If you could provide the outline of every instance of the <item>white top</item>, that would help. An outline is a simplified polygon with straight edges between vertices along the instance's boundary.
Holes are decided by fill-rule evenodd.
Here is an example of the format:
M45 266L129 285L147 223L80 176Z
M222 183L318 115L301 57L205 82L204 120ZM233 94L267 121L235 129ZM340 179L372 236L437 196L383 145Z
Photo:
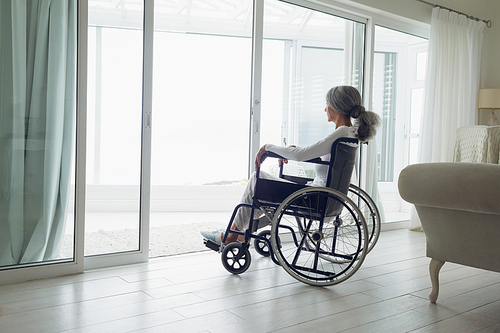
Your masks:
M332 144L338 139L342 137L356 138L354 127L341 126L324 138L306 147L289 147L279 146L272 144L265 144L265 150L273 152L289 160L302 161L310 160L319 157L324 161L330 161ZM313 181L307 185L318 186L325 186L326 184L328 170L328 166L326 165L315 164L315 169L316 175Z

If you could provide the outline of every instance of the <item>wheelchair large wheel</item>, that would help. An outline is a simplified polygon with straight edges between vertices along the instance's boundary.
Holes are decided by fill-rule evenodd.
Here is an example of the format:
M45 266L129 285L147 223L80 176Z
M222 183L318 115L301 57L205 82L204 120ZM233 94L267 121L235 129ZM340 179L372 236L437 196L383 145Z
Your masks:
M376 204L368 194L360 188L350 183L350 185L348 193L348 197L354 202L359 209L363 216L367 225L367 228L369 240L368 252L370 252L373 248L377 242L379 237L381 226L381 219L379 211Z
M363 215L351 199L339 192L329 188L309 187L295 192L283 201L276 211L272 224L271 235L271 242L273 250L278 261L289 274L298 280L311 285L322 286L332 285L345 281L357 271L363 262L368 250L368 236L367 227ZM329 216L329 207L335 207L335 216ZM279 245L277 239L281 239Z

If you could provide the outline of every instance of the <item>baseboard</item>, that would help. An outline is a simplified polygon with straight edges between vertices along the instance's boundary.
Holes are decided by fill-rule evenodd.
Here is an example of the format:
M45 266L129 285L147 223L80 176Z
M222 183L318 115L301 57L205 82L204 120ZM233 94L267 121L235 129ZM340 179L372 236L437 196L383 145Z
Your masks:
M399 221L395 222L383 223L381 225L381 232L394 230L403 229L408 229L409 225L409 221L407 220L405 221Z

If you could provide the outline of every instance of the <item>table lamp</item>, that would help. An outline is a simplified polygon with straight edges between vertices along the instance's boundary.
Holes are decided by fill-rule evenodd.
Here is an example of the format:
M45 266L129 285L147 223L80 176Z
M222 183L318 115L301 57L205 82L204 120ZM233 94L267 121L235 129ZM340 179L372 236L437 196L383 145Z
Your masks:
M498 121L494 111L495 109L500 108L500 89L480 89L478 99L478 109L491 109L490 117L486 125L493 126L498 125Z

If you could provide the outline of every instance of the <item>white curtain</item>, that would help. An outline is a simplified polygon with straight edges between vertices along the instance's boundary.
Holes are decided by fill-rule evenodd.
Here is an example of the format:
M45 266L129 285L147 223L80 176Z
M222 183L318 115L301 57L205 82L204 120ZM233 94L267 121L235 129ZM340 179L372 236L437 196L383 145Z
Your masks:
M421 128L418 161L422 163L437 162L452 162L454 149L457 128L475 124L476 120L477 104L483 36L484 22L473 20L448 10L435 7L432 12L431 29L429 43L426 78L426 84L424 90L424 104ZM421 223L413 207L410 220L410 230L421 230Z
M76 108L76 1L70 0L2 0L0 12L1 36L1 72L0 145L0 266L39 262L57 258L64 234L64 225L67 207L74 134L74 123Z
M378 153L377 150L377 146L376 137L369 142L368 147L369 152L368 155L368 165L369 181L367 185L366 191L374 201L379 211L381 222L385 222L385 212L382 200L378 189L379 169L377 157Z

